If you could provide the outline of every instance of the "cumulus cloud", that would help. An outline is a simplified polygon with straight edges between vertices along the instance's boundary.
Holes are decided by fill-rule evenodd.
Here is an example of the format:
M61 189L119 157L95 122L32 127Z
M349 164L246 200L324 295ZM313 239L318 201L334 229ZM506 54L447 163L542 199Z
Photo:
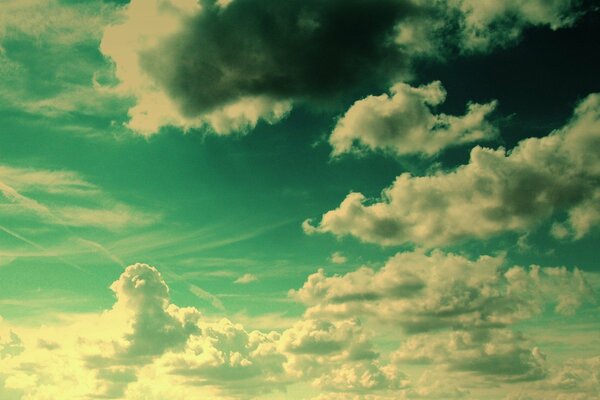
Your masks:
M336 1L274 1L237 0L229 1L203 0L133 0L124 9L124 20L105 30L100 50L115 62L120 91L135 96L138 103L129 110L129 128L148 136L167 124L186 129L205 125L220 135L252 129L260 119L272 124L284 118L295 103L308 102L321 105L330 103L370 85L381 87L407 74L414 56L444 57L449 44L458 44L461 49L481 51L515 40L524 28L531 25L567 26L577 18L569 0L546 2L539 0L503 2L500 6L487 1L452 0L433 2L418 0ZM470 108L467 115L485 114L492 105Z
M403 389L408 383L403 374L398 371L398 367L392 364L380 366L375 363L362 363L360 364L345 364L322 375L314 381L313 385L320 389L334 392L351 393L372 393L378 391L386 391Z
M225 7L220 1L202 1L134 0L127 6L125 22L107 29L100 49L115 61L122 89L130 91L138 98L138 104L130 110L130 127L142 133L149 134L168 124L186 128L207 124L218 133L227 133L253 127L260 118L273 123L287 114L294 100L315 99L322 101L368 79L389 74L389 69L398 62L398 55L389 45L387 38L392 37L396 20L408 8L404 1L380 0L372 2L314 1L262 2L243 0L231 1Z
M171 302L168 286L156 268L138 263L128 267L110 287L117 299L113 307L103 313L74 316L57 325L25 330L22 336L0 325L0 395L7 398L41 400L49 397L71 399L98 397L128 399L159 399L167 396L174 399L197 398L249 398L285 387L289 383L308 382L325 387L325 381L319 378L335 369L343 371L330 389L350 392L396 385L401 376L392 366L380 366L369 335L357 320L336 321L301 319L293 326L280 332L249 331L227 319L212 321L206 319L194 307L179 307ZM65 382L74 382L67 389L63 388ZM360 377L353 381L351 370Z
M388 151L400 155L415 153L431 156L448 147L476 141L494 138L498 132L487 120L489 114L494 110L496 103L478 104L473 103L468 105L466 114L462 116L455 116L444 114L434 114L430 107L440 105L445 99L446 93L439 80L416 88L403 83L396 83L390 90L391 95L369 96L354 103L338 121L328 140L333 149L332 155L336 156L350 152L359 152L363 149Z
M303 226L306 233L329 232L339 236L352 235L366 242L388 245L411 243L427 246L443 246L470 238L487 238L503 232L527 232L559 212L565 212L568 218L561 222L571 238L581 238L600 221L600 189L598 183L600 173L600 94L591 94L577 105L570 121L562 128L551 133L547 137L525 139L511 150L483 148L478 146L472 149L469 163L449 172L442 171L426 176L413 176L408 173L401 174L391 186L383 191L381 201L369 201L361 193L351 192L336 209L325 213L316 227L306 220Z
M547 303L553 304L559 312L568 312L586 298L580 274L562 269L498 269L500 258L484 257L473 262L454 255L411 253L396 257L380 271L361 270L334 277L311 276L308 283L294 294L307 303L309 310L288 328L269 332L248 329L227 319L209 320L193 307L180 307L171 302L168 286L156 268L143 264L130 265L110 287L116 297L114 305L104 312L61 316L58 322L38 327L15 326L0 319L0 396L7 399L46 399L117 398L126 400L208 398L215 399L256 398L291 385L312 385L325 398L387 399L410 398L457 398L467 393L450 380L451 376L468 376L472 379L492 379L499 384L538 379L546 375L553 393L583 393L590 388L594 377L585 373L579 363L565 364L564 372L547 366L543 353L525 336L510 329L512 322L539 312ZM410 329L415 320L442 318L442 323L417 329L420 333L394 336L396 351L379 352L376 331L359 320L365 313L376 314L378 305L385 315L385 303L392 303L396 317L387 319ZM423 373L408 375L402 370L427 367ZM360 285L361 279L367 289L379 295L365 295ZM557 286L570 297L561 299L556 296ZM348 307L353 314L350 319L339 306Z
M307 305L306 317L330 319L356 317L388 323L401 329L407 334L392 359L397 365L414 364L429 364L444 368L448 371L460 371L499 381L514 382L544 379L547 375L548 369L544 354L530 339L513 329L516 323L543 313L551 304L556 312L565 315L571 314L585 302L594 302L593 292L578 269L570 271L565 268L542 268L536 265L526 269L518 266L506 268L502 257L482 257L473 261L461 256L434 251L430 254L420 251L400 253L390 259L380 271L366 267L344 274L327 277L322 269L309 277L303 287L289 293L292 297Z
M519 390L514 390L503 399L505 400L520 400L524 399L535 400L539 400L546 399L550 397L560 400L595 400L600 399L600 377L598 373L600 366L600 357L596 356L588 358L582 358L568 359L561 365L551 370L547 378L537 383L530 384L526 387Z
M409 332L432 331L447 328L489 328L507 326L542 312L546 304L553 302L556 312L570 314L584 302L592 298L591 289L578 269L569 272L566 268L542 268L538 266L503 268L504 258L485 256L473 261L462 256L435 251L429 254L419 250L414 252L400 253L394 256L379 271L365 266L343 275L327 276L322 269L309 277L301 289L289 291L292 297L308 306L306 313L308 317L339 317L362 316L394 323Z
M463 48L467 51L481 50L486 48L505 45L518 39L527 26L548 26L554 30L572 25L579 15L575 8L582 1L564 0L528 0L524 1L514 0L502 1L502 2L470 0L448 0L449 7L459 11L462 17L460 20L462 41Z
M466 371L507 381L523 381L538 380L543 378L547 375L546 357L543 353L521 334L508 329L482 329L472 331L458 330L445 334L438 335L426 334L418 335L407 339L392 356L397 362L432 363L439 366L445 366L451 370Z

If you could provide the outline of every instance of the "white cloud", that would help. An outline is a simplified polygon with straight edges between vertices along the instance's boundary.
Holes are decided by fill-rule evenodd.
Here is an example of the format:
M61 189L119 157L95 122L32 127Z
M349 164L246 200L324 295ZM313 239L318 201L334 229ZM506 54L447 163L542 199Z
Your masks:
M344 364L322 375L314 381L313 385L320 389L334 392L353 393L372 393L378 391L396 391L403 388L409 383L404 379L404 375L400 373L395 365L391 365L380 366L375 363L362 363L350 363Z
M393 323L409 332L429 331L447 328L488 328L509 325L540 313L546 304L553 303L557 312L569 315L584 302L591 299L591 290L580 270L569 271L565 268L542 268L534 265L527 269L518 266L503 268L504 258L484 256L472 261L462 256L435 251L428 255L420 250L414 252L399 253L393 257L379 271L366 267L342 275L326 276L323 270L309 276L302 288L290 291L292 297L308 306L306 315L312 318L344 318L360 316Z
M438 172L432 175L416 177L406 173L399 176L391 186L383 191L381 201L368 201L362 193L351 192L336 209L325 213L316 228L307 221L302 225L307 233L329 232L338 236L351 235L363 241L385 245L398 245L410 242L430 247L446 245L470 238L487 238L503 232L527 232L560 211L569 214L564 223L573 238L581 238L600 221L600 189L597 184L600 174L600 94L591 94L576 107L572 119L562 128L545 137L525 139L509 152L502 149L495 150L478 146L472 149L469 163L449 172Z
M344 264L348 261L347 257L343 255L344 254L338 251L331 254L330 259L332 263L337 264L339 265Z
M505 381L521 381L538 380L543 378L547 375L546 357L543 353L521 334L508 329L482 329L469 331L460 330L439 334L423 334L411 337L404 342L398 351L393 354L395 361L401 363L432 363L438 366L446 366L449 370L460 371L466 371L485 376L492 376Z
M507 268L502 257L482 257L473 261L461 256L434 251L430 255L418 249L414 252L400 253L393 257L379 270L366 267L344 274L327 277L322 269L309 277L301 289L290 291L290 295L307 306L305 317L332 321L354 317L370 323L375 322L400 329L405 333L397 335L400 346L391 356L393 364L403 367L410 365L428 365L444 369L446 374L462 372L478 377L498 382L519 382L545 379L549 370L545 356L532 340L515 330L515 324L544 313L550 305L561 315L570 315L585 302L593 302L595 298L581 271L562 268L543 268L535 265L527 268L516 266ZM416 397L439 393L439 389L418 385L410 392ZM450 391L460 398L465 392L460 388Z
M99 188L72 171L48 170L43 169L19 168L0 164L0 196L8 200L8 204L0 205L0 215L25 218L37 218L48 224L78 227L94 227L115 230L123 229L128 227L148 225L156 221L159 217L136 209L128 205L113 199Z
M439 80L426 85L415 87L399 82L390 88L391 95L369 96L354 103L338 121L328 141L333 148L332 155L338 156L344 153L359 152L364 149L388 151L400 155L416 153L431 156L436 154L448 147L493 138L497 135L497 131L486 119L495 108L496 102L484 104L469 104L465 116L455 116L444 114L434 114L430 108L444 102L446 94Z
M39 41L45 40L64 45L70 45L87 40L99 38L103 27L114 18L114 8L106 4L95 4L77 3L65 5L56 0L23 0L16 2L0 2L0 44L4 38L11 38L18 34L26 35Z
M379 367L368 336L356 320L330 322L322 320L301 320L281 333L273 332L248 331L227 319L212 322L204 318L196 308L178 307L170 301L168 286L155 268L144 264L135 264L128 267L111 286L117 300L109 311L84 315L65 315L56 323L38 327L16 327L13 334L11 325L0 320L0 395L35 400L53 398L76 399L91 397L121 398L126 400L164 398L180 399L201 397L214 399L249 398L283 388L290 383L312 381L317 385L326 385L319 377L337 367L346 372L343 376L348 379L351 369L361 373L361 379L346 386L336 377L336 388L346 391L361 390L365 387L381 387L397 377L394 367ZM65 389L66 382L74 382Z
M171 302L167 284L156 269L145 264L133 264L110 286L117 298L111 309L98 313L61 315L55 322L39 326L16 325L0 319L0 397L8 399L45 400L49 398L76 399L95 397L119 398L127 400L207 398L216 400L267 397L273 390L283 390L290 384L296 389L306 384L307 395L314 393L308 385L319 391L322 399L350 399L457 398L468 393L457 385L456 377L462 377L463 385L475 390L481 379L493 379L500 384L542 377L547 369L541 352L524 336L505 327L479 327L474 316L459 329L438 329L415 335L394 335L397 351L379 352L375 344L378 333L363 325L358 319L335 313L298 317L293 325L278 332L250 331L228 319L208 320L194 307L179 307ZM420 270L417 264L407 264L393 273L391 264L364 281L367 287L381 292L380 305L405 297L417 314L455 315L456 321L478 307L484 315L489 302L511 309L497 314L521 312L507 302L502 303L497 300L501 293L524 309L523 314L530 314L534 299L551 303L557 283L562 282L561 292L577 292L577 275L562 270L548 269L512 272L506 279L495 270L500 259L484 258L470 263L459 256L434 255L428 264L426 254L406 254L406 259L425 264ZM320 291L310 292L311 300L325 304L377 302L373 298L351 299L352 288L358 289L359 277L349 274L322 283ZM564 373L553 367L545 382L560 382L548 387L551 393L591 393L594 375L586 374L578 364L566 364ZM408 281L425 279L423 291L431 290L426 294L409 294L417 288ZM419 311L416 304L434 296L436 290L439 296ZM567 388L564 383L574 375L579 389ZM409 375L402 372L406 366L414 372L413 365L426 369ZM335 299L329 295L335 287L342 288ZM396 314L408 313L399 307Z
M445 57L450 43L465 51L483 51L515 41L526 27L533 25L549 25L554 29L570 25L577 17L569 0L538 0L497 2L464 0L387 2L371 2L370 6L356 11L380 19L381 25L363 30L365 46L355 47L348 42L347 26L359 25L351 12L335 14L348 24L331 19L330 7L339 7L341 3L309 3L294 1L281 8L264 2L238 4L234 1L158 0L132 0L124 9L121 22L106 28L100 50L114 61L119 84L115 92L135 97L136 104L129 109L128 127L143 135L152 135L167 125L187 130L204 126L221 135L253 129L260 120L273 124L284 118L296 103L336 99L343 90L360 84L362 77L378 74L385 83L406 74L414 57ZM437 145L422 145L428 154L436 152L453 138L465 141L476 140L476 136L490 134L489 127L476 133L484 118L495 105L470 105L464 117L438 115L438 123L451 125L446 129L437 129ZM363 99L359 104L364 112L368 103L385 103L385 97ZM254 28L258 20L276 30L274 35ZM394 143L378 143L390 148L400 143L398 135ZM320 29L331 30L325 41ZM322 58L319 54L334 53L336 57ZM307 46L315 47L316 51L305 53ZM344 4L344 11L352 10L353 5ZM345 132L335 136L354 137ZM354 109L347 118L359 112ZM375 136L366 136L373 141Z
M163 126L175 126L187 130L208 125L216 134L227 134L254 128L260 119L270 123L274 123L286 116L291 108L291 102L274 100L264 96L244 97L211 111L192 117L185 115L177 104L145 71L141 65L141 58L144 53L154 49L167 38L183 29L184 22L189 18L201 12L201 5L195 0L133 0L124 9L123 22L108 27L104 32L100 48L102 53L114 61L116 68L116 77L121 81L116 88L117 93L135 96L137 103L129 111L128 127L137 133L148 136L157 133Z
M255 275L248 273L245 274L237 278L234 282L234 283L239 284L246 284L257 281L258 279Z
M559 400L595 400L600 399L600 376L598 373L600 366L600 357L595 356L588 358L570 359L555 368L552 369L547 379L510 392L503 400L520 400L524 399L533 400L541 400L551 398Z
M75 195L79 194L86 195L94 192L95 186L81 178L79 175L71 171L62 171L58 170L54 171L25 168L18 168L5 165L0 165L0 179L4 183L12 187L16 190L25 190L38 191L50 193L67 194Z
M570 0L507 0L503 1L483 0L447 0L450 9L460 10L461 14L462 47L467 51L485 50L490 47L505 45L520 38L523 30L528 26L548 26L554 30L572 25L579 15L573 12L573 6L578 2Z
M224 310L225 308L221 300L216 296L194 285L190 285L190 290L193 294L199 298L207 301L215 308L220 310Z

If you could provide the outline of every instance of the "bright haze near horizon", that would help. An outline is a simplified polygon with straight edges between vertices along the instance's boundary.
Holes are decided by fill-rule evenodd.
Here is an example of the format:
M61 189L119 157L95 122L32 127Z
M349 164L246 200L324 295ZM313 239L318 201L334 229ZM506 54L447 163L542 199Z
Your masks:
M587 0L6 0L0 5L0 400L93 399L154 400L213 399L370 400L402 399L581 400L600 399L600 261L600 7Z

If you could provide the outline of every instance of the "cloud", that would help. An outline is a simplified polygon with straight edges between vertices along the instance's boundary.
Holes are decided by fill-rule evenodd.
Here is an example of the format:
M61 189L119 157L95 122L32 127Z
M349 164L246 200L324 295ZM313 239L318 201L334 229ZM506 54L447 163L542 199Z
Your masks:
M443 59L453 50L466 54L492 51L499 48L508 46L520 40L525 30L531 26L548 27L553 30L572 26L582 14L591 9L585 1L559 0L546 1L542 0L510 0L499 2L471 0L449 0L434 2L414 0L413 4L421 9L421 13L407 19L397 27L398 32L396 42L406 54L416 57L423 57Z
M234 282L236 284L246 284L257 281L258 279L255 275L248 273L245 274L237 278Z
M348 261L347 257L343 255L344 254L338 251L331 254L330 259L332 263L337 264L339 265L344 264Z
M462 372L497 382L519 382L545 379L549 371L545 356L532 340L514 329L516 323L544 313L551 305L558 314L570 315L585 302L594 302L594 296L581 271L557 268L533 266L526 268L516 266L507 268L502 257L483 256L476 260L470 260L462 256L435 251L430 254L419 250L395 255L379 270L365 267L340 275L326 276L323 270L309 276L302 288L290 291L290 295L307 306L305 318L333 320L354 317L369 322L380 322L405 332L399 336L400 347L391 356L391 365L431 365L451 373ZM426 397L426 387L416 386L415 397L420 392ZM458 388L455 394L463 393Z
M408 338L392 356L396 362L433 363L439 366L445 366L451 370L466 371L485 376L511 382L541 380L547 375L546 357L543 353L521 334L508 329L483 329L470 331L458 330L445 334L438 335L430 334L423 334Z
M426 85L415 87L402 83L396 83L390 90L391 95L369 96L354 103L338 121L329 139L333 156L364 150L384 150L400 155L417 153L432 156L438 153L447 147L494 138L497 133L496 129L486 120L495 107L497 103L478 104L472 103L468 105L466 114L462 116L432 113L431 107L441 104L447 95L439 80Z
M432 175L416 177L406 173L399 176L391 186L383 191L381 200L371 201L360 193L352 192L345 198L337 209L327 212L315 227L308 220L302 225L306 233L329 232L338 236L351 235L363 241L389 246L410 243L431 247L447 245L471 238L483 239L505 232L529 232L542 222L563 211L568 217L562 222L573 239L582 238L600 221L600 189L597 184L600 174L600 94L591 94L578 104L570 121L562 128L551 133L547 137L525 139L508 152L502 148L495 150L478 146L472 149L469 163L449 172L440 171Z
M197 324L199 313L195 310L190 308L184 309L171 305L169 301L169 290L164 280L155 268L144 264L139 263L127 267L122 275L110 287L118 299L111 311L125 320L127 325L121 342L115 345L113 357L119 362L125 362L129 364L142 363L146 362L146 358L162 354L168 349L184 346L189 335L199 331ZM99 356L89 358L89 363L101 365L112 361L110 357L106 358Z
M23 351L23 347L22 342L19 336L15 332L10 332L8 337L4 338L0 336L0 360L6 358L13 357L19 355Z
M220 310L224 310L225 308L221 300L216 296L194 285L190 285L190 291L197 297L210 303L212 307Z
M508 269L503 275L495 267L501 260L491 258L469 261L459 256L437 254L430 256L415 253L397 257L370 278L355 276L351 273L323 282L320 291L307 292L308 286L298 291L316 303L341 305L376 302L371 298L350 298L361 277L367 288L381 291L379 306L404 299L412 303L408 311L401 307L396 310L396 324L411 319L410 309L424 318L437 313L459 322L454 326L439 327L408 336L395 332L392 341L384 344L386 352L379 351L380 333L359 321L363 315L358 310L351 319L340 313L315 313L315 304L310 303L307 315L295 317L295 322L277 331L251 331L227 319L206 319L196 308L179 306L171 302L168 286L156 268L140 263L129 266L110 287L117 299L109 310L84 314L62 314L55 322L36 327L18 326L0 319L0 394L3 398L41 400L49 398L117 398L125 400L206 398L217 399L238 399L262 397L275 390L311 385L324 398L388 399L417 398L456 398L469 393L457 386L457 376L465 386L476 388L483 378L501 385L517 385L519 381L547 378L538 383L566 381L571 375L581 377L578 389L550 386L552 393L578 393L590 389L593 376L584 374L579 364L566 364L564 373L546 363L543 354L528 338L506 326L482 326L474 313L485 315L488 304L493 303L499 308L497 315L512 314L511 321L536 312L534 308L562 302L576 308L576 301L556 299L556 290L577 299L581 277L562 269ZM421 291L401 280L413 281L417 276L426 281ZM402 263L404 267L391 274L392 265L403 260L419 262L424 265ZM420 310L418 303L437 296ZM377 310L364 308L371 315ZM558 306L560 312L570 311Z
M125 10L127 20L106 30L101 47L103 53L115 61L122 90L128 90L138 98L138 104L131 109L129 127L143 134L155 133L161 126L174 125L185 129L206 125L221 134L253 128L260 119L273 123L285 117L294 101L309 99L323 101L375 76L386 75L393 64L397 64L398 56L385 38L393 36L396 19L407 9L406 2L389 0L341 2L303 1L295 0L286 2L235 0L225 5L215 1L134 1Z
M95 125L102 120L107 124L115 118L123 118L114 110L129 105L128 100L108 91L96 90L94 82L113 79L110 64L104 62L95 51L105 27L117 20L119 7L113 2L65 2L58 0L24 0L17 2L1 2L0 7L0 71L5 78L0 86L0 105L14 112L17 117L37 121L41 118L61 119L62 128L90 134L99 134L92 127L73 123L73 116L89 120L93 117ZM80 49L77 57L71 57L74 46Z
M187 130L204 126L219 134L248 131L261 120L274 124L287 115L295 103L308 103L319 106L334 103L345 96L352 96L370 86L381 87L408 75L415 57L446 57L455 46L464 51L485 51L515 41L526 27L533 25L548 25L555 29L572 24L578 16L569 0L546 2L538 0L504 2L500 5L466 0L453 0L430 2L420 0L332 1L313 0L309 1L292 0L288 2L244 0L223 1L209 0L133 0L124 8L122 21L105 29L100 51L115 62L117 78L121 81L116 91L134 96L138 102L129 109L129 127L140 134L150 135L169 125ZM490 104L469 110L472 116L487 113Z
M18 327L23 336L6 329L4 321L0 321L0 394L35 400L45 399L49 396L60 398L86 398L159 399L170 393L169 398L248 398L285 388L288 384L312 380L315 385L326 385L317 378L341 365L346 377L354 368L363 378L347 387L336 377L336 387L344 391L363 390L366 386L383 387L397 376L392 367L380 367L375 360L378 355L373 351L369 336L357 320L333 321L303 319L281 332L249 331L225 318L217 321L206 320L194 307L179 307L171 302L168 286L156 268L139 263L128 267L110 287L117 299L112 308L103 312L62 317L59 323L32 328ZM68 389L63 388L65 382L72 382Z
M1 2L0 7L0 43L5 39L9 39L17 35L25 35L37 40L45 40L64 45L70 45L90 39L99 39L102 30L108 22L114 19L114 6L105 3L101 4L71 3L67 6L56 0L23 0L18 2ZM53 18L47 18L51 14Z
M414 252L399 253L393 257L379 270L363 267L343 275L326 276L322 269L308 277L302 288L290 291L291 297L308 306L306 316L313 318L332 318L365 317L393 323L410 333L432 331L451 328L462 329L503 327L531 317L542 312L546 304L553 303L557 313L570 314L583 303L592 299L591 290L580 270L569 271L565 268L542 268L538 266L504 268L504 258L483 256L476 260L470 260L462 256L435 251L429 254L419 250Z
M470 0L448 0L448 6L452 9L458 10L462 14L461 25L462 46L467 51L481 50L486 48L505 45L518 39L527 26L548 26L554 30L572 25L579 15L575 7L583 2L568 0L555 0L551 1L539 0L528 0L524 1L512 0L499 2Z
M391 365L380 366L374 363L356 363L354 364L345 364L324 374L315 380L313 385L320 389L334 392L351 393L372 393L376 391L396 391L405 387L408 383L395 365Z
M562 364L553 369L545 380L527 386L527 387L512 391L506 396L504 400L517 400L521 399L540 400L551 397L560 400L575 400L600 399L600 378L597 372L600 365L600 357L594 356L595 357L568 359Z
M113 230L117 230L135 226L142 226L150 224L157 220L158 216L138 210L128 205L113 199L92 183L88 182L77 173L70 171L51 170L14 167L0 164L0 196L9 201L0 206L0 215L4 215L8 218L37 218L50 225L60 225L74 227L93 227Z

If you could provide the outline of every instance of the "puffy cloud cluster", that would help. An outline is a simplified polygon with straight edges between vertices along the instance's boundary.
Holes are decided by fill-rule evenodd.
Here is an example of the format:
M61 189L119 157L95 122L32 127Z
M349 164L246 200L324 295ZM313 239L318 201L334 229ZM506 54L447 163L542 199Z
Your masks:
M101 50L115 61L122 89L132 92L138 99L137 105L130 110L130 128L145 134L156 132L160 127L169 124L186 128L207 124L216 132L222 134L254 127L259 118L273 123L285 116L294 100L306 98L324 100L333 93L338 93L357 83L379 76L397 62L397 52L388 50L388 36L393 35L395 22L407 7L404 1L387 0L346 2L342 1L259 1L237 0L226 3L208 0L203 1L133 0L126 10L126 21L105 31Z
M544 312L550 304L558 314L572 314L582 303L594 301L593 293L579 270L569 271L565 268L517 267L505 268L503 257L482 257L474 261L461 256L434 251L429 255L421 251L396 254L380 270L364 267L342 275L326 276L323 270L311 275L300 290L290 292L291 296L307 305L306 316L312 318L346 318L350 316L390 323L404 330L408 336L391 358L398 364L412 363L444 366L451 371L464 371L509 382L536 380L546 377L547 369L544 354L524 335L513 330L514 324Z
M547 379L543 381L529 384L526 388L516 390L504 398L504 400L540 400L550 398L550 397L558 400L595 400L600 399L600 376L598 372L600 367L600 357L596 356L588 358L579 358L566 360L564 363L551 371Z
M181 398L197 397L222 399L227 398L250 398L285 387L288 383L306 381L333 391L358 392L368 389L399 387L402 377L393 366L379 364L369 336L357 320L326 320L304 319L282 332L246 331L243 327L228 320L212 321L206 320L196 308L179 307L171 303L167 285L156 268L143 264L136 264L128 267L111 286L117 300L111 309L100 314L83 315L60 325L25 331L22 337L15 333L0 331L0 394L7 399L42 399L53 398L76 399L94 397L128 399ZM334 374L331 381L322 377L327 373ZM64 390L65 382L73 382L68 389Z
M413 243L425 246L442 246L470 238L485 238L504 232L527 232L559 212L567 212L567 219L553 228L554 235L582 238L600 219L600 185L600 94L591 94L578 104L570 121L562 128L544 137L525 139L509 152L501 148L496 150L477 146L472 149L469 163L449 172L442 171L426 176L413 176L408 173L401 174L390 187L384 190L380 201L368 201L362 193L351 192L336 209L325 213L316 228L307 221L303 225L306 233L329 232L339 236L352 235L363 241L385 245Z
M321 105L330 103L370 85L381 87L406 75L415 56L444 57L449 44L458 43L462 50L483 50L515 40L528 25L547 25L556 28L568 25L576 19L572 2L567 0L547 2L536 0L503 2L454 0L432 2L419 0L334 1L313 0L267 1L245 0L222 1L210 0L133 0L124 9L124 21L105 29L101 51L115 62L120 91L136 97L138 103L129 110L131 129L145 135L156 133L162 126L171 125L185 129L207 126L220 135L252 129L260 119L272 124L286 116L294 103L305 102ZM473 106L461 120L469 126L485 115L493 105Z
M303 287L290 292L291 296L309 307L305 313L310 317L340 317L363 316L397 324L408 332L432 331L447 328L490 328L506 326L540 313L547 304L554 303L555 311L565 314L571 313L583 302L591 299L591 290L579 270L568 271L564 268L542 268L534 265L527 269L518 266L503 269L504 258L484 256L474 261L462 256L435 251L430 254L417 251L398 254L390 259L380 271L365 267L342 275L326 276L323 270L309 276Z
M460 371L467 371L486 376L491 376L508 381L520 381L539 380L547 375L546 356L525 337L508 329L481 329L479 330L459 330L453 331L448 334L424 334L415 336L408 339L392 357L398 362L430 363L440 366L445 366L451 370Z
M338 121L328 141L333 148L332 155L336 156L349 152L356 152L365 148L371 150L386 150L400 155L415 153L420 153L431 156L448 147L476 141L494 138L498 131L486 119L495 108L496 102L484 104L468 104L466 115L458 116L432 113L431 107L441 104L445 99L446 93L440 82L436 81L424 86L415 87L402 83L397 83L390 89L391 95L369 96L354 103Z
M578 360L566 365L561 371L548 367L544 354L528 338L512 329L512 323L542 311L546 304L553 304L558 312L570 312L589 296L588 289L579 272L548 268L500 268L501 258L486 257L473 261L452 254L415 252L398 255L379 271L363 268L341 276L325 277L323 272L310 276L306 284L292 295L308 304L307 312L288 328L272 332L249 331L227 319L208 320L195 308L177 306L170 301L168 286L155 268L142 263L129 266L111 287L116 296L116 303L106 312L61 317L61 323L32 328L17 327L0 320L0 394L3 399L49 399L116 398L124 400L206 398L215 399L258 398L291 385L310 385L325 399L463 398L469 394L450 380L451 376L468 376L504 384L548 378L542 382L561 393L593 393L595 375L584 372ZM395 351L380 352L375 333L367 324L371 317L391 322L409 333L394 336Z

